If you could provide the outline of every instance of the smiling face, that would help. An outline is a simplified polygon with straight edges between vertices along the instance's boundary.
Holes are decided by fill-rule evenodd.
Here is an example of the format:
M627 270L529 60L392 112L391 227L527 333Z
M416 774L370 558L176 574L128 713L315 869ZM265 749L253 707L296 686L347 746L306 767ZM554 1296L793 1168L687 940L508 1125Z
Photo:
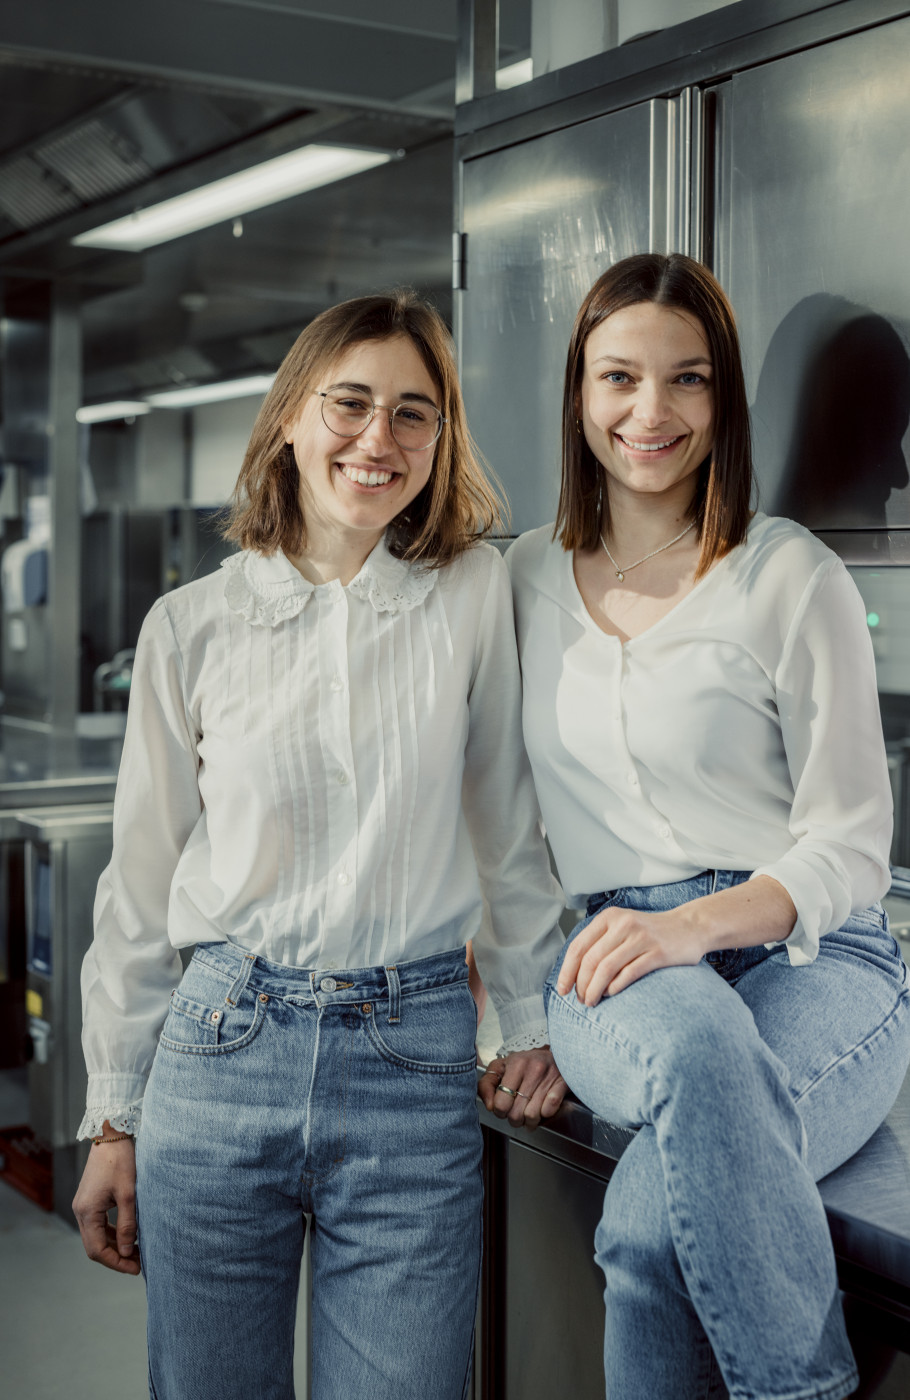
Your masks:
M696 489L698 469L710 452L715 429L710 350L700 321L691 313L644 301L614 312L592 330L584 346L584 368L577 408L586 442L606 472L608 497L612 505L622 496L670 498L686 511Z
M403 334L383 340L370 340L353 345L330 366L314 388L324 391L342 386L356 395L369 394L378 407L368 427L355 437L343 437L331 431L323 421L320 396L308 392L295 419L285 426L285 439L293 448L300 476L300 500L309 541L340 537L359 548L365 558L394 518L407 508L431 478L436 446L416 451L401 448L391 433L389 413L403 401L427 402L442 410L441 395L411 339Z

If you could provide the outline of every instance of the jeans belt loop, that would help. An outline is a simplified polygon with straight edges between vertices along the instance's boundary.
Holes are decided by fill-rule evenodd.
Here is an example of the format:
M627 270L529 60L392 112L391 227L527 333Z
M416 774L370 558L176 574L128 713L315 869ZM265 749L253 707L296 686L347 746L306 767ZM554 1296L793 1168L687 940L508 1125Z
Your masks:
M235 1006L239 1000L247 984L257 957L252 954L244 954L240 970L225 999L227 1005Z
M400 981L396 967L392 965L384 968L387 981L389 994L389 1011L388 1020L390 1024L399 1023L401 1018L400 1011L401 996Z

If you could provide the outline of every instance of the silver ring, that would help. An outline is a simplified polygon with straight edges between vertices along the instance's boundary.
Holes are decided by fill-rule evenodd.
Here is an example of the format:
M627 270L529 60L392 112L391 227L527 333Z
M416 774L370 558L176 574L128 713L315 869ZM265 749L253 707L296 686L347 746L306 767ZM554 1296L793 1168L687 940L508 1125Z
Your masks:
M502 1092L513 1098L518 1097L518 1091L509 1088L501 1084L497 1088L496 1092Z
M523 1093L520 1091L515 1091L517 1097L521 1097L530 1100L531 1096Z

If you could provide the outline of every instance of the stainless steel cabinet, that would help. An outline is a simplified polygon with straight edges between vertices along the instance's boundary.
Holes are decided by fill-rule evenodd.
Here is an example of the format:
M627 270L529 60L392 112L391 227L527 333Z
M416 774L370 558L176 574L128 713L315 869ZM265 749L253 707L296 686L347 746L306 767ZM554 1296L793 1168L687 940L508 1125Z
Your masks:
M89 1144L77 1144L76 1135L85 1107L86 1073L81 1047L81 964L92 938L92 913L98 877L110 859L112 844L112 803L38 809L20 815L19 834L26 842L27 1012L34 1053L28 1069L31 1124L37 1137L54 1151L54 1208L64 1219L72 1220L70 1205Z
M513 534L533 527L554 517L559 486L560 412L566 346L579 303L597 275L613 261L649 245L652 229L651 148L665 149L666 103L648 103L467 162L463 174L465 257L458 332L464 391L471 429L481 449L506 488L511 505Z
M716 271L733 302L740 322L763 508L791 516L819 531L910 525L907 455L910 444L910 287L906 264L910 239L910 90L907 83L910 19L902 19L736 75L718 89Z
M910 285L906 273L910 220L910 92L906 81L910 18L901 18L766 62L758 46L754 64L728 75L706 59L704 78L673 94L671 72L661 72L666 94L575 123L554 110L554 129L513 144L496 145L495 128L479 154L474 140L461 164L462 289L455 299L466 403L473 431L511 496L513 534L553 519L558 491L560 413L566 346L577 307L596 276L612 262L635 251L676 250L710 258L733 303L742 333L762 506L823 531L860 532L910 526ZM906 562L899 542L882 540L877 555ZM837 545L849 559L852 542L847 534ZM605 88L604 107L613 106L616 96Z

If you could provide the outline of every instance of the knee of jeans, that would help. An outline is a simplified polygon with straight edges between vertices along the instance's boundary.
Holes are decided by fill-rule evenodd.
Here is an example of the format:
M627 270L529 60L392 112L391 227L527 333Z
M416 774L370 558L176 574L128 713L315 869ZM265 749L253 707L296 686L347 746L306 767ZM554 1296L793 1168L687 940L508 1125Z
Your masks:
M651 1044L651 1068L672 1080L703 1080L706 1086L729 1078L734 1065L749 1059L763 1048L752 1014L740 998L731 989L728 995L703 998L695 997L679 1005L678 1013L665 1023L662 1036Z

